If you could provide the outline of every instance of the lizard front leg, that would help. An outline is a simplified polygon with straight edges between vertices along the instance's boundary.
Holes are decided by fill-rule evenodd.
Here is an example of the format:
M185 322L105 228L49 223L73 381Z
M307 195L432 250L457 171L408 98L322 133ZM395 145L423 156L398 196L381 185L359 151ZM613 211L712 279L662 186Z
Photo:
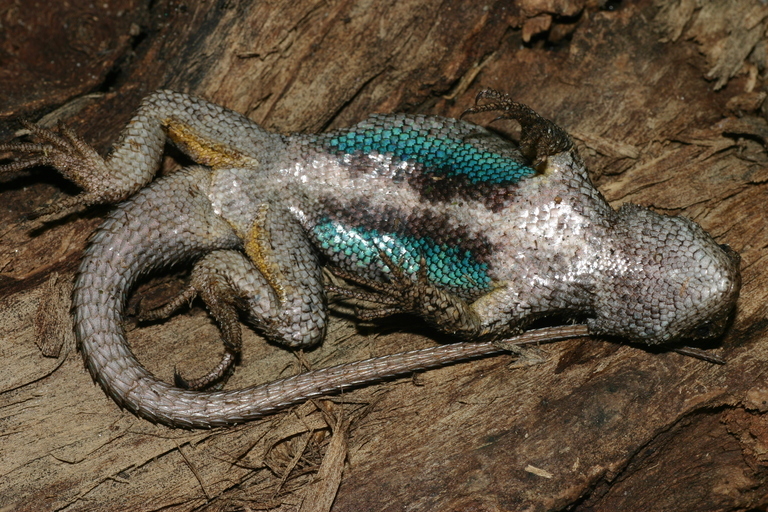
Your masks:
M356 315L363 320L376 319L399 313L409 313L420 317L436 329L463 339L479 339L483 335L480 317L470 304L461 298L432 284L427 277L426 263L422 257L414 279L399 266L385 253L381 252L379 256L388 269L389 282L383 282L362 278L338 268L330 269L334 274L345 279L372 289L373 293L366 292L330 285L329 290L349 297L380 304L384 307L370 310L357 310Z

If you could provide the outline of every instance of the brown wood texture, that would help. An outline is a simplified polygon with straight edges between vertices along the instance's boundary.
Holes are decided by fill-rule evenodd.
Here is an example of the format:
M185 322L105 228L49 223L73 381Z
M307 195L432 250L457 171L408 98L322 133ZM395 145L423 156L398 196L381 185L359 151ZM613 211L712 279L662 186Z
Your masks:
M743 287L737 318L725 338L706 347L728 359L720 367L673 353L593 339L574 340L543 348L546 360L537 366L511 365L509 356L479 360L373 386L307 404L257 422L209 431L184 431L153 425L119 409L91 380L76 352L68 312L71 280L88 237L106 210L102 208L31 232L23 214L77 190L48 169L0 176L0 460L0 510L123 510L548 511L714 511L763 510L768 504L768 404L766 322L768 295L766 199L768 172L765 90L767 6L759 0L606 2L597 0L454 1L404 0L397 2L334 0L300 2L72 0L68 3L0 0L0 141L11 140L19 118L62 120L105 153L143 96L160 86L201 95L281 132L324 130L362 120L368 113L402 111L459 116L482 87L499 88L565 127L575 138L599 188L614 205L633 202L694 219L742 255ZM221 353L217 329L199 303L166 322L142 326L129 319L129 340L142 361L161 378L171 379L175 367L185 375L201 374ZM336 314L324 345L302 356L313 368L431 345L444 339L410 319L399 318L374 326L358 326L343 314ZM239 387L299 372L298 357L246 331L243 363L228 386ZM176 274L146 282L131 301L158 304L180 285ZM493 125L515 136L514 124Z

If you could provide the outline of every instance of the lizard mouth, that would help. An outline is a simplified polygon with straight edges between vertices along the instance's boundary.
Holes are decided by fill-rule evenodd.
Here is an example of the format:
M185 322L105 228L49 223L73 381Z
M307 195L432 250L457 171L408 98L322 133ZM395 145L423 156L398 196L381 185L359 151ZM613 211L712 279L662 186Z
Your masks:
M722 335L735 318L737 307L737 302L742 283L740 271L740 255L726 244L719 244L729 264L725 265L722 280L726 285L723 290L713 301L721 306L718 310L712 313L709 319L688 331L680 338L695 340L703 340L715 338Z

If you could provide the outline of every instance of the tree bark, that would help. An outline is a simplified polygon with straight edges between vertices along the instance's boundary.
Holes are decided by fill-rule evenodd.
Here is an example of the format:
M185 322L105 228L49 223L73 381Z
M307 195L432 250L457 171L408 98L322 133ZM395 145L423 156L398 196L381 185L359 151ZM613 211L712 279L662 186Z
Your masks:
M333 503L332 510L725 511L756 509L768 506L768 388L765 384L768 268L765 204L768 173L765 77L768 7L758 0L710 2L698 0L618 2L591 0L466 2L414 0L386 3L346 0L245 2L105 0L31 4L6 0L0 7L0 141L11 140L21 118L65 123L105 153L144 95L160 87L192 93L233 109L279 132L321 131L357 122L372 112L415 112L459 117L482 88L498 88L563 126L574 137L598 187L614 206L630 201L691 218L742 255L743 288L735 321L724 338L705 347L728 360L722 367L669 352L589 338L544 347L546 362L532 366L511 365L509 355L478 360L367 387L232 428L188 432L154 425L121 410L92 382L75 350L68 310L71 282L88 237L107 210L103 208L31 231L23 215L77 190L48 169L1 176L0 312L0 508L18 510L324 510ZM158 324L129 324L129 339L141 361L162 379L203 373L220 357L219 333L202 306L196 302L190 310ZM403 316L374 326L358 325L337 306L325 343L302 357L313 368L432 345L448 340ZM298 357L245 331L243 362L227 387L241 387L297 373ZM169 273L142 284L131 304L158 305L180 287L181 276ZM172 151L163 166L167 172L185 162ZM516 138L516 125L496 122L492 126Z

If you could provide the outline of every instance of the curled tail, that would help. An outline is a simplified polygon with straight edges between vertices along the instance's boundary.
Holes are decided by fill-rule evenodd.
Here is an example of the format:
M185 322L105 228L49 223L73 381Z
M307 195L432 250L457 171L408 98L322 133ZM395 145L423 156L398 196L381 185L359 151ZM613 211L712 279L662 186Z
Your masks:
M171 425L204 426L204 422L184 419L184 415L194 415L195 409L203 418L207 401L175 388L157 379L140 364L131 351L126 339L123 324L127 296L139 277L155 270L213 250L238 247L239 241L227 223L214 213L206 195L211 172L200 167L187 171L178 172L147 187L112 212L95 234L84 256L74 288L73 303L76 335L87 366L93 378L118 404L147 419Z

